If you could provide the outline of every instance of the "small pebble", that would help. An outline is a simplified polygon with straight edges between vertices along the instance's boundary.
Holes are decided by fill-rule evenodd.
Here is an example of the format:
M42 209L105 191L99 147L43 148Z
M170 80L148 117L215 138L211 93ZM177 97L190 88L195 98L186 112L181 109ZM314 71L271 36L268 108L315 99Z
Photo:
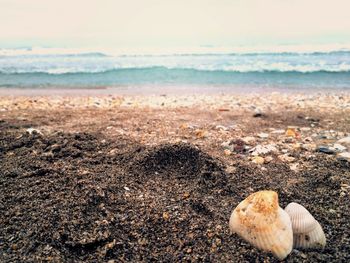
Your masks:
M265 139L269 137L269 134L265 133L259 133L258 136L259 137L263 139Z
M328 154L334 154L335 152L334 150L329 148L329 147L324 146L320 146L315 149L319 152L325 153Z

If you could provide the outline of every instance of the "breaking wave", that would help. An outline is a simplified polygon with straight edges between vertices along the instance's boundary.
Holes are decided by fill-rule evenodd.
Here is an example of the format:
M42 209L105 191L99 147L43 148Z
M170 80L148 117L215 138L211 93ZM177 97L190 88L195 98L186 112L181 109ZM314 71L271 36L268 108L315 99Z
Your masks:
M344 50L332 50L324 52L317 51L313 52L275 52L221 53L167 54L151 55L147 54L137 55L115 55L104 52L93 52L70 50L0 50L0 86L42 86L59 85L72 86L77 85L86 86L147 84L211 84L239 85L246 84L269 85L292 85L333 86L350 87L350 51Z

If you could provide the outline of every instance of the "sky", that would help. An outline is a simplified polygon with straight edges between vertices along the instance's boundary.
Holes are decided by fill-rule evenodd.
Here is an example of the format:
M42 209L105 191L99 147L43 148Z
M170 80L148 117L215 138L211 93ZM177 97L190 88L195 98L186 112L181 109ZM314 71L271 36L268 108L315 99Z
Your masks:
M31 46L54 47L92 47L96 46L111 47L149 47L156 48L171 47L204 46L274 45L286 44L291 45L342 44L350 44L350 0L344 0L123 0L0 0L0 48Z

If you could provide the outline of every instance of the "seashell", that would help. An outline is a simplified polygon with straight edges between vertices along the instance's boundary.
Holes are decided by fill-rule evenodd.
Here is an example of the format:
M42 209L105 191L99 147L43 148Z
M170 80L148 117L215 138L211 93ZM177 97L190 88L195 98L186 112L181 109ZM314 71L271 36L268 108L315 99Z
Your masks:
M260 191L250 195L235 208L230 217L229 226L232 233L236 233L245 240L261 250L272 252L278 259L282 260L291 252L293 244L293 235L291 222L289 216L283 209L279 207L277 193L273 191Z
M290 217L292 223L293 233L293 246L296 248L324 248L326 244L326 238L322 228L318 221L314 218L306 208L299 204L293 202L288 204L285 210Z

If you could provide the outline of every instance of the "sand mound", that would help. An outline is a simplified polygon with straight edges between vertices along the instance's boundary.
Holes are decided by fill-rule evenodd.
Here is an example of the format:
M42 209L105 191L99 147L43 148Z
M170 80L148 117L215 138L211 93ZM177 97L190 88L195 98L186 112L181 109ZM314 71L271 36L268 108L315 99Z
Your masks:
M152 177L157 176L164 179L175 178L179 180L192 180L194 185L198 185L201 189L197 190L208 190L214 188L226 189L227 181L226 175L221 164L210 156L194 146L189 144L167 144L148 149L142 152L135 158L133 163L130 165L130 169L136 173L140 170L142 175Z

